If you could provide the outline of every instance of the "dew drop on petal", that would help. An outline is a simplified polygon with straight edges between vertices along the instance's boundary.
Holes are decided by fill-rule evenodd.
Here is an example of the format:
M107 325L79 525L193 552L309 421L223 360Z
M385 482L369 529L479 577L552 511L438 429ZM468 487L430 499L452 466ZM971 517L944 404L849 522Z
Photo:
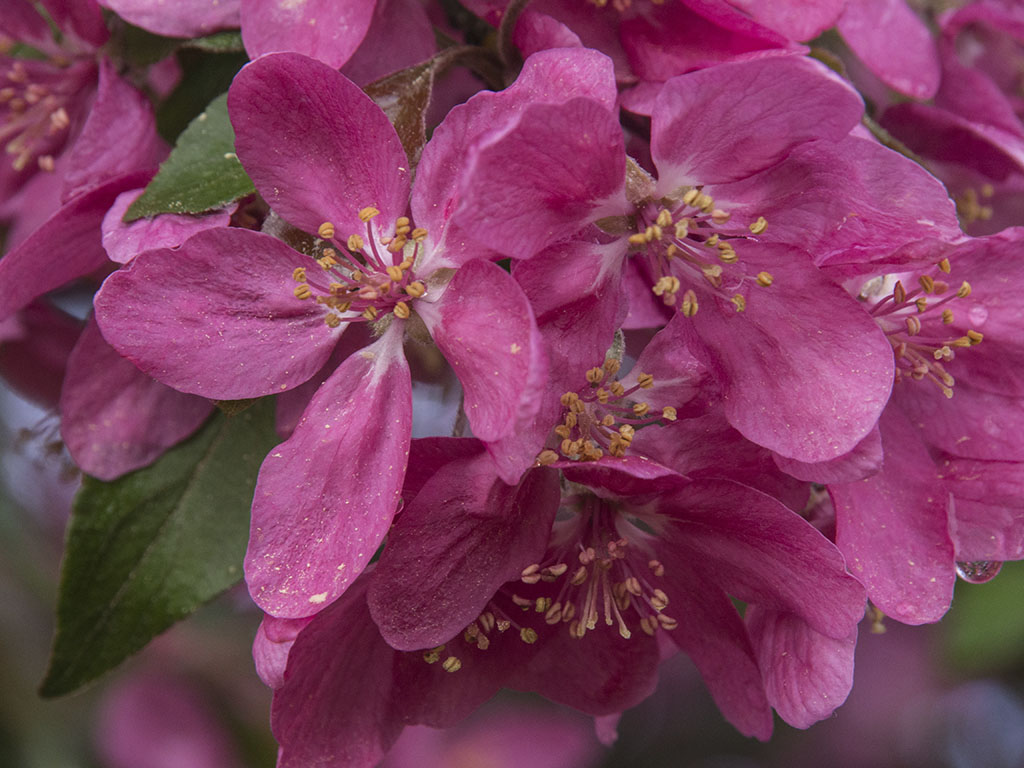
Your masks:
M956 562L956 570L959 577L966 582L974 584L979 584L987 582L991 580L998 574L1002 567L1002 561L973 561L969 562Z
M973 305L968 311L968 320L973 327L980 327L985 323L988 317L988 311L983 305Z

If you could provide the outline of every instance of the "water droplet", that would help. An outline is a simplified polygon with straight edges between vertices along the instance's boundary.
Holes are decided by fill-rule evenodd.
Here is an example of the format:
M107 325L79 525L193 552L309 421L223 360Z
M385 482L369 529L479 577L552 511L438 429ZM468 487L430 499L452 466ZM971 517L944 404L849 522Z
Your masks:
M968 319L971 325L976 328L982 326L986 321L988 317L988 311L983 305L973 305L968 311Z
M993 579L1001 570L1003 563L999 561L974 561L970 562L956 562L956 570L959 577L966 582L974 584L979 584L987 582Z

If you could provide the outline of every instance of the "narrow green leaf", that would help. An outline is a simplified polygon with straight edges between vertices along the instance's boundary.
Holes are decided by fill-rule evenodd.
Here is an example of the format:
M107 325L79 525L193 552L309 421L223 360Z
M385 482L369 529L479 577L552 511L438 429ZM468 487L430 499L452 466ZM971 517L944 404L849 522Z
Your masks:
M278 440L274 430L272 402L264 401L233 417L217 414L196 435L167 453L153 465L107 484L87 477L75 501L68 533L57 607L57 628L49 668L39 693L48 697L68 694L105 673L145 646L151 639L239 580L249 527L249 512L258 469L265 455Z
M234 136L226 105L227 95L223 94L211 102L204 112L194 119L178 139L176 146L141 196L130 206L123 219L128 222L162 213L198 213L222 207L256 190L234 152Z

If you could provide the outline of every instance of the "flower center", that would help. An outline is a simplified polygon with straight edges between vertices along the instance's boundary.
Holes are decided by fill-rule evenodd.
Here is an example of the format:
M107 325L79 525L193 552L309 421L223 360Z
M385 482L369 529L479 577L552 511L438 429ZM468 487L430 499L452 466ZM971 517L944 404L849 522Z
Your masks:
M665 573L665 565L643 551L646 534L606 501L583 490L563 498L567 518L555 522L551 543L543 562L532 564L523 570L518 584L510 582L504 585L460 636L447 643L422 652L422 659L429 664L440 663L447 672L458 672L471 645L481 652L489 649L493 643L512 636L529 646L539 641L547 631L567 630L572 638L579 639L603 626L615 627L622 638L629 640L637 628L651 637L660 629L671 631L679 625L677 620L665 613L670 597L658 586Z
M53 66L44 62L34 62L31 73L23 61L17 60L0 77L0 140L11 159L11 167L20 173L34 160L41 170L50 171L54 170L54 156L65 139L71 122L66 106L70 96L83 85L78 77L68 77L63 68L56 73L49 71ZM38 70L44 64L47 70Z
M892 276L877 278L863 287L859 299L873 302L870 313L885 333L893 348L896 362L896 382L908 377L916 381L927 379L940 387L947 398L953 397L954 379L947 371L944 365L954 361L956 350L978 345L984 337L981 333L969 329L965 335L954 337L946 327L955 321L953 303L970 295L972 286L965 280L955 292L944 278L952 272L949 260L945 258L932 269L919 275L915 286L908 291L902 280ZM886 292L891 284L891 293Z
M609 627L616 626L623 639L630 639L637 625L645 633L653 636L658 628L673 630L679 623L663 612L670 600L658 584L665 572L665 565L639 550L643 547L630 543L630 537L640 538L643 534L607 501L586 492L565 498L573 514L572 519L556 522L552 546L544 562L530 565L522 572L521 581L527 585L538 585L539 595L530 598L512 594L512 601L522 609L542 613L547 626L567 624L570 636L580 639L603 624Z
M298 283L293 294L300 300L313 300L324 308L324 321L332 329L343 323L376 321L391 313L401 320L411 316L411 302L425 294L428 288L416 278L413 269L421 244L427 236L427 231L421 228L413 229L407 216L396 219L394 236L376 238L370 223L380 213L376 208L367 207L360 210L359 217L366 225L366 236L351 233L342 244L331 221L322 223L316 232L325 243L316 259L319 271L309 271L303 266L294 268L293 279Z
M615 377L621 365L617 359L607 358L602 366L586 371L587 386L576 392L570 391L562 395L563 420L553 431L561 439L558 452L546 449L538 457L538 464L547 465L564 458L576 461L596 461L606 453L615 457L624 456L632 441L637 429L659 423L665 423L676 420L676 409L669 405L653 413L649 403L630 399L638 390L653 388L655 379L649 374L639 373L636 384L628 389Z
M744 230L729 225L730 214L715 207L713 198L696 188L685 190L680 198L666 197L657 204L652 201L638 211L638 232L628 238L629 244L647 258L654 281L652 290L667 306L676 307L689 318L698 311L698 294L711 293L731 302L737 312L744 311L751 286L768 287L773 283L772 274L763 271L754 276L746 274L735 248L736 240L763 233L768 223L761 216Z

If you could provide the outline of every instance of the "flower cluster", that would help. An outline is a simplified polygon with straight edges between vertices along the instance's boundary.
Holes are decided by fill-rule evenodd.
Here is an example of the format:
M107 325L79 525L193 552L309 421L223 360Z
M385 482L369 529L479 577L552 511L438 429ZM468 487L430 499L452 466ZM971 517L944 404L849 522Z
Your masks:
M262 397L275 401L279 438L256 477L244 574L251 597L265 614L253 651L259 675L274 689L272 724L284 766L373 766L408 724L450 727L503 687L527 690L611 721L654 691L660 659L681 652L692 658L723 714L744 734L767 740L774 715L803 728L829 715L848 696L859 621L937 622L949 607L955 580L987 581L1005 560L1024 559L1024 319L1014 275L1024 267L1024 106L1024 17L1015 3L980 0L946 11L886 0L751 3L733 0L348 1L195 0L171 6L149 0L15 1L0 26L8 52L0 66L0 135L9 156L0 173L7 252L0 263L0 370L58 411L64 444L83 472L108 481L148 465L204 424L216 404L230 411ZM118 59L107 37L127 21L162 36L196 38L236 27L249 58L226 94L235 153L256 191L195 216L167 211L131 222L126 213L167 152L152 116L181 73ZM84 323L59 310L52 293L75 279L97 289ZM446 411L438 391L459 392Z

